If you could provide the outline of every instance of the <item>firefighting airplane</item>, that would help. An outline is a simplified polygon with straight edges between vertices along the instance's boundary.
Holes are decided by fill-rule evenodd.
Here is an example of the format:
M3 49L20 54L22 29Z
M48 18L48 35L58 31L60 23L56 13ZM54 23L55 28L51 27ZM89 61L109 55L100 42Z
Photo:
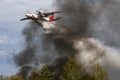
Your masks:
M42 11L35 11L39 13L37 14L29 13L25 14L26 18L20 19L20 21L27 20L32 20L37 23L48 22L52 22L60 19L60 17L56 18L55 18L54 14L59 13L61 12L57 11L59 12L51 12L47 13Z

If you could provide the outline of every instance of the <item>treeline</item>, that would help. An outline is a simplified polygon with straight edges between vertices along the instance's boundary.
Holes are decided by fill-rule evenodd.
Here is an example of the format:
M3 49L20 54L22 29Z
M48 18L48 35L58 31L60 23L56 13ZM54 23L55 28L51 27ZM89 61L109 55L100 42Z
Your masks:
M95 65L92 71L90 72L89 73L84 71L80 65L76 64L75 60L73 59L75 58L68 58L68 59L62 69L63 70L62 73L63 71L62 75L57 78L57 80L105 80L109 80L108 73L102 69L102 68L99 64ZM40 70L34 69L36 70L32 71L32 73L28 76L27 80L56 80L54 77L54 75L55 73L50 70L47 66L42 66L44 67ZM21 75L14 75L10 77L6 77L5 80L23 80Z

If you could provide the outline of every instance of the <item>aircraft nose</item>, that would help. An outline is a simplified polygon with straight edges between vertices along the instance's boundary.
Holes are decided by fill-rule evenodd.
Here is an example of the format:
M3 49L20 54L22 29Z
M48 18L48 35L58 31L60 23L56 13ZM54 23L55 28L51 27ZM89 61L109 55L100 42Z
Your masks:
M30 17L31 15L32 14L27 14L24 16Z
M30 16L27 14L25 14L25 16Z

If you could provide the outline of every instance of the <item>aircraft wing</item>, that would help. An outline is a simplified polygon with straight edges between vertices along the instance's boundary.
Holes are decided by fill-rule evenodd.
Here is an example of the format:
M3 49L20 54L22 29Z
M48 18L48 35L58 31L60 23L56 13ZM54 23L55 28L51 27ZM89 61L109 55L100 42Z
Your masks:
M19 20L21 21L26 20L31 18L24 18Z
M48 16L53 14L60 13L60 11L55 12L45 13L44 13L47 18Z

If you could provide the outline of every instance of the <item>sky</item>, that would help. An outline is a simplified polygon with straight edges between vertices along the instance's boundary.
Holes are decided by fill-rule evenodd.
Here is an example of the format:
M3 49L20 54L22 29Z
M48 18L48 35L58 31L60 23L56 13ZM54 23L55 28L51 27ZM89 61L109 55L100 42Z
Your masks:
M22 48L22 47L24 44L24 40L21 32L24 27L26 26L28 21L19 22L21 21L19 21L20 19L26 17L24 16L28 11L31 12L35 13L36 10L42 9L47 11L50 10L48 11L53 11L55 8L53 2L53 0L46 0L48 1L44 0L0 0L0 75L9 76L15 74L18 70L19 68L16 67L13 62L11 58L13 52L19 52Z

